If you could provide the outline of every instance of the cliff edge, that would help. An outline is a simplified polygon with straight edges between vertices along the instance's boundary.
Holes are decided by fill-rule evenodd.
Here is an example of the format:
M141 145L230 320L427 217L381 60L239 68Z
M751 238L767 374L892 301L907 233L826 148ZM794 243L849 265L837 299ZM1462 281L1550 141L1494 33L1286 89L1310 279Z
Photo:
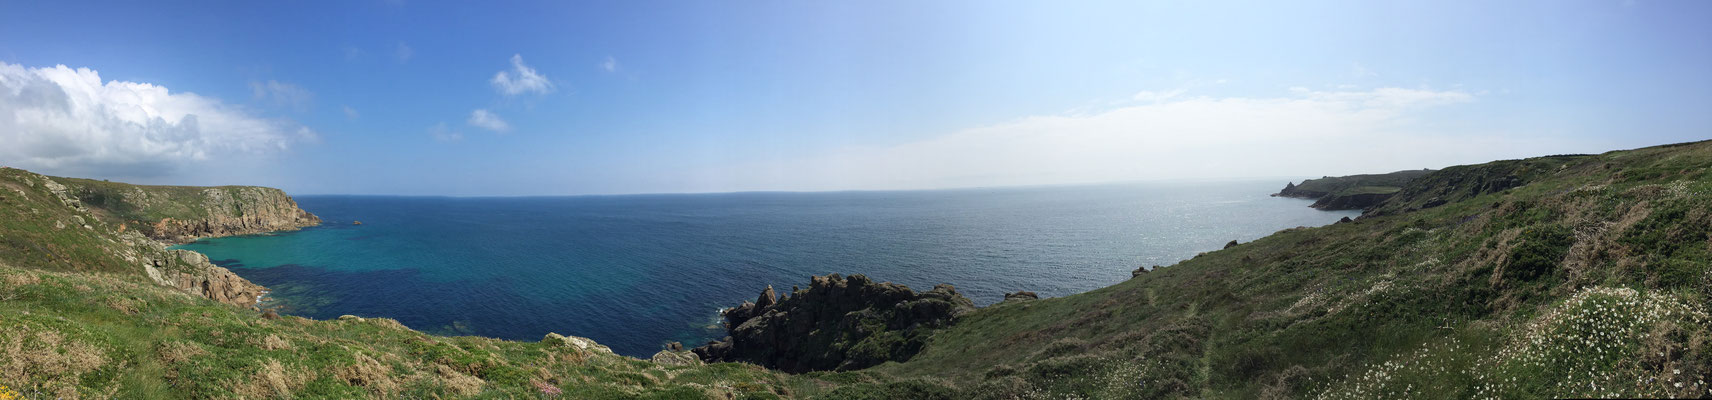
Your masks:
M1281 190L1271 196L1299 198L1317 200L1310 207L1325 210L1341 210L1364 209L1378 205L1397 193L1410 182L1435 171L1428 169L1399 171L1383 174L1367 174L1304 180L1300 185L1289 183Z
M84 179L55 177L54 180L66 186L69 195L91 208L98 217L138 231L153 239L177 244L190 242L201 238L231 236L290 230L317 225L321 222L318 217L298 207L294 200L281 189L250 186L222 186L214 187L134 185Z
M209 262L206 256L191 251L167 249L169 244L188 242L198 238L258 233L294 229L319 223L319 218L299 208L293 200L278 189L240 186L205 187L133 185L84 179L52 177L18 169L0 168L0 215L6 223L0 226L0 262L49 269L142 275L156 283L219 302L244 307L253 306L266 289Z

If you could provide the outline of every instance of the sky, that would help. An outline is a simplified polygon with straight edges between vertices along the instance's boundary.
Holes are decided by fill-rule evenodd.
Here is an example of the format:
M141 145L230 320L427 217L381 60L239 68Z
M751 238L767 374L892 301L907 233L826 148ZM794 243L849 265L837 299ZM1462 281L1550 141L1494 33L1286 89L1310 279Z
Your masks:
M153 184L274 186L293 193L494 196L755 191L890 190L1172 180L1312 177L1426 168L1553 154L1598 152L1712 138L1712 23L1712 1L1308 1L1274 2L746 1L434 2L411 0L271 2L106 2L0 0L0 164L50 174Z

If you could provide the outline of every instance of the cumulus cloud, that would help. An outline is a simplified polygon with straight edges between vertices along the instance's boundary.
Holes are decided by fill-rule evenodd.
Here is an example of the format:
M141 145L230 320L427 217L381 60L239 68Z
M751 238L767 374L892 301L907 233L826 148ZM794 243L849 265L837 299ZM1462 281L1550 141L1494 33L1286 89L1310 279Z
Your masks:
M297 85L269 80L265 82L251 81L250 86L255 99L268 101L278 106L288 107L298 111L305 111L312 105L313 93Z
M507 95L518 95L532 92L542 94L549 93L554 90L554 85L543 75L539 73L533 68L525 64L521 55L517 54L510 59L512 70L498 72L490 81L493 87L500 92Z
M1478 101L1474 94L1455 90L1384 88L1361 91L1317 91L1303 88L1278 97L1185 97L1169 92L1135 96L1145 102L1095 112L1034 116L997 124L951 132L921 141L881 147L856 147L800 158L750 162L703 169L685 176L702 190L802 190L899 189L1105 182L1154 179L1196 179L1292 175L1311 176L1393 171L1572 151L1586 146L1529 133L1497 132L1444 133L1422 125L1418 116L1427 111Z
M1179 96L1187 91L1184 89L1176 89L1168 91L1141 91L1132 96L1133 100L1148 102L1158 102L1167 100Z
M164 87L145 83L122 81L103 82L97 71L85 68L74 69L61 65L50 68L32 68L0 62L0 163L50 173L84 176L145 177L161 176L226 155L264 155L286 151L294 145L319 141L314 131L294 123L257 117L238 107L191 93L173 93ZM276 93L274 86L263 85L268 94Z
M356 119L360 117L359 111L347 105L342 107L342 112L346 115L348 119Z
M497 115L485 109L475 109L466 122L470 125L496 132L504 132L510 129L509 124Z

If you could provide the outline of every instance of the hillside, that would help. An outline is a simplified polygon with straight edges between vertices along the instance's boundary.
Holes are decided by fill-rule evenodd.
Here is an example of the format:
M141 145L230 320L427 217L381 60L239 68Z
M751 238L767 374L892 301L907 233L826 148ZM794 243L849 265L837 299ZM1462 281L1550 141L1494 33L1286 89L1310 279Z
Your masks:
M315 219L275 189L244 187L203 188L142 186L45 176L15 169L0 169L0 319L0 398L9 393L31 398L508 398L556 395L572 398L775 398L813 394L820 386L816 381L741 364L704 365L684 351L663 351L650 361L619 356L590 340L550 334L540 342L516 342L477 337L440 337L414 331L390 319L347 317L325 322L259 312L250 307L263 289L189 251L171 250L138 232L138 223L173 218L189 229L153 230L161 240L295 228Z
M1590 155L1545 157L1449 168L1422 176L1355 222L1285 230L1260 240L1209 253L1096 291L1059 298L1000 304L973 312L933 338L924 351L906 363L890 363L871 370L891 376L935 378L874 389L937 393L946 398L1395 398L1698 397L1712 395L1705 383L1712 375L1712 337L1707 312L1712 280L1712 141Z
M0 168L0 355L0 384L32 397L209 398L477 397L656 398L1399 398L1712 397L1712 316L1712 141L1587 155L1554 156L1445 168L1409 180L1354 221L1313 228L1295 228L1185 260L1091 292L1046 300L1019 293L996 305L971 310L949 285L924 292L858 278L824 277L778 298L771 289L731 314L737 338L711 344L701 355L817 372L789 374L743 363L704 364L692 353L673 347L647 361L618 356L583 338L554 335L535 342L425 335L387 319L349 317L325 322L256 312L240 301L211 302L204 286L155 277L165 271L196 277L225 271L138 233L130 221L195 218L194 206L174 216L127 210L72 194L94 182L51 177ZM183 197L170 204L208 204L205 197ZM131 190L104 181L100 194Z
M1338 210L1363 209L1380 203L1389 198L1414 179L1430 174L1433 170L1406 170L1383 174L1367 174L1304 180L1300 185L1291 183L1273 196L1291 197L1317 200L1311 207L1326 210Z

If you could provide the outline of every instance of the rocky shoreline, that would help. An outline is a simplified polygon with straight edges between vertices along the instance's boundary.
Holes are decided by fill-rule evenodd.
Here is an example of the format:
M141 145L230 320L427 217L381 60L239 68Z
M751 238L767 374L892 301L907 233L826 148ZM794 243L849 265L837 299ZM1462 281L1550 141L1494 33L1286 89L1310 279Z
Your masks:
M32 186L38 182L74 213L104 223L111 231L84 225L87 229L108 235L118 256L139 266L151 281L204 298L245 308L255 308L269 290L211 262L205 255L193 251L170 249L170 245L190 242L198 239L293 230L321 224L319 217L298 207L294 200L279 189L247 186L197 187L131 185L83 179L51 177L31 173L25 178ZM163 216L151 221L149 216Z
M861 369L888 361L906 361L922 350L931 332L951 325L960 316L975 309L971 300L961 295L951 285L941 284L928 291L917 293L906 286L888 282L878 283L862 275L842 275L814 276L808 289L795 288L784 296L778 296L770 285L754 301L723 311L729 336L690 350L704 362L747 362L791 373L815 371Z

